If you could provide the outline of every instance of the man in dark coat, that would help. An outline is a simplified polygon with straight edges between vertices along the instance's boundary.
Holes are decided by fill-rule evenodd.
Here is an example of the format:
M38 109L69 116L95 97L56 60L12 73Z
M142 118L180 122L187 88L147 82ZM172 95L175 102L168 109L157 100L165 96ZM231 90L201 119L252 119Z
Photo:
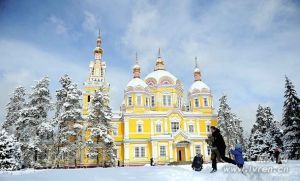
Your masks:
M199 152L194 158L192 164L192 166L193 170L197 171L201 171L203 167L202 164L203 166L203 157Z
M214 126L211 126L212 136L213 138L212 147L216 147L218 150L220 154L221 159L226 162L234 164L236 164L235 161L225 156L226 145L225 144L223 137L220 133L220 130ZM210 172L214 172L217 171L217 161L215 157L213 160L212 158L212 166L213 170Z

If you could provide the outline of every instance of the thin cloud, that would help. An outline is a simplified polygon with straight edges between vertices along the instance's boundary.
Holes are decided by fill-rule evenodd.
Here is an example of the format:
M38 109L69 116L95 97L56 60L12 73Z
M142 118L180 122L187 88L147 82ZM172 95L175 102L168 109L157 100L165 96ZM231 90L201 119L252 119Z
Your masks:
M63 20L53 15L51 15L48 19L50 23L52 23L53 24L55 28L55 32L58 34L65 34L67 33L67 29Z
M96 16L90 12L86 11L84 13L84 20L82 24L83 29L87 31L94 32L92 33L97 32L98 27L97 20Z

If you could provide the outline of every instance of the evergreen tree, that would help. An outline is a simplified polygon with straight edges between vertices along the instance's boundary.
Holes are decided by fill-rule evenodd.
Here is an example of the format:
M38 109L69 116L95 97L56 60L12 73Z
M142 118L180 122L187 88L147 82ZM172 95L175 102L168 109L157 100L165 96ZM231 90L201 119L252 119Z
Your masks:
M252 128L251 133L249 140L249 147L247 155L251 160L266 159L270 159L273 154L273 152L276 147L280 147L280 137L277 137L281 134L280 133L279 129L276 124L276 121L274 121L274 117L270 107L265 107L265 108L260 105L259 104L257 111L256 117L256 121Z
M90 153L89 151L88 156L92 158L97 159L97 164L99 164L99 162L100 150L103 153L102 158L107 159L111 165L115 163L115 160L116 156L114 153L115 148L115 144L113 139L110 134L110 133L112 129L111 121L112 113L110 108L108 104L109 100L108 95L101 90L96 92L95 92L94 96L92 100L91 109L91 111L88 118L89 124L89 128L91 132L91 136L89 140L88 139L88 144L90 148Z
M44 78L37 82L35 86L33 86L31 94L29 96L29 100L28 102L21 111L21 115L18 121L17 126L17 137L21 144L23 166L30 167L39 166L38 160L42 158L41 154L43 155L48 148L44 150L44 146L43 142L46 140L41 139L39 134L42 123L47 123L48 121L47 117L48 113L51 108L50 100L51 100L49 89L49 81L48 77L44 77Z
M82 141L80 136L82 131L82 127L78 125L82 119L81 114L81 110L82 110L80 102L81 102L80 97L82 94L80 90L78 89L76 84L72 83L67 87L67 94L62 105L62 108L58 118L59 122L58 125L59 145L63 145L63 148L59 150L59 154L58 157L60 158L64 157L64 159L67 158L69 165L72 161L77 167L77 156L76 156L78 152L81 148L81 144L78 142Z
M224 137L225 142L227 146L227 151L228 153L230 148L236 146L234 145L238 143L243 144L243 130L241 126L241 121L235 114L231 112L231 108L230 107L227 103L227 97L228 96L224 95L219 99L220 103L220 104L218 112L218 125L220 130Z
M54 129L54 141L53 146L51 150L51 154L50 156L54 161L54 166L59 166L59 162L61 161L61 156L62 152L61 150L62 142L62 138L64 134L63 130L66 129L62 126L64 126L61 114L63 110L63 105L66 101L67 95L68 95L69 87L70 86L72 82L70 78L66 73L65 75L60 78L59 82L61 85L61 89L57 90L56 93L55 113L54 117L52 121L52 125Z
M283 118L282 122L283 130L283 147L289 159L300 159L300 101L295 90L293 85L291 81L286 77L285 90L286 88L284 97L285 99L283 109Z
M21 111L21 110L24 106L25 102L25 88L21 86L18 86L13 93L12 97L10 97L10 100L6 107L7 112L5 121L3 124L3 128L9 133L14 133L15 131L15 127L16 123L20 117Z
M17 170L21 168L21 163L20 159L21 153L19 145L13 136L14 135L8 135L6 131L3 129L4 130L0 130L0 170Z

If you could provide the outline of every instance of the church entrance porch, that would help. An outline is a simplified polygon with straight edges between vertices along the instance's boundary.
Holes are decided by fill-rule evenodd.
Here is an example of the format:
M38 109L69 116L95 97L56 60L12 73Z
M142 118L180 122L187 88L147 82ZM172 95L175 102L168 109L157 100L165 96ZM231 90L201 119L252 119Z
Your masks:
M177 147L177 161L179 162L186 161L185 154L185 147Z
M176 157L177 157L176 161L179 162L184 162L188 161L187 154L188 156L188 150L190 143L187 141L181 141L177 143L176 144Z

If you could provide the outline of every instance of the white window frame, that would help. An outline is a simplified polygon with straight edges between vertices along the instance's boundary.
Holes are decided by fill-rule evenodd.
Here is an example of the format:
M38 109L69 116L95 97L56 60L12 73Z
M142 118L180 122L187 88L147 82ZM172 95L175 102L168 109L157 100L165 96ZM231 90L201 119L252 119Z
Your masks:
M207 146L207 155L211 155L211 150L209 146Z
M195 154L199 153L198 152L197 153L198 149L200 152L199 152L201 154L201 145L200 144L196 144L195 147Z
M139 120L138 122L137 120L136 127L136 132L140 134L141 133L143 133L143 129L144 131L143 126L143 121ZM141 131L138 129L141 128Z
M155 132L157 133L161 133L162 131L162 126L161 122L156 122L155 127ZM157 128L158 128L159 125L160 129L159 132Z
M142 99L142 95L136 95L136 105L138 106L142 106L142 101L143 103ZM140 101L140 102L139 103L139 101Z
M141 159L147 158L146 157L147 154L146 149L146 145L135 145L134 148L135 152L134 153L134 158Z
M203 97L203 107L209 107L209 101L208 97ZM208 105L205 104L206 102L207 104ZM205 102L205 100L206 100L206 101Z
M172 96L169 94L163 94L162 97L162 102L163 106L168 107L170 107L172 104Z
M193 123L190 123L188 126L188 132L190 133L194 133L195 131L195 127ZM192 127L192 132L190 128L190 127Z
M171 121L171 125L170 123L171 127L171 132L174 133L178 131L180 128L180 126L179 121ZM176 123L178 124L178 129L174 132L173 129L172 124L173 124Z
M151 97L151 107L154 107L155 105L155 96L153 94Z
M113 135L116 136L118 135L118 125L114 125L115 127L113 130Z
M132 102L133 104L132 100L132 96L128 96L127 99L128 106L132 106L133 105Z
M145 101L146 107L149 107L149 99L150 98L146 97L146 103Z
M159 145L159 156L162 157L166 157L167 155L167 151L166 147L168 146L165 145ZM164 148L164 150L161 149ZM163 153L164 153L164 154L163 155Z
M194 98L194 106L195 108L199 108L200 106L199 98ZM197 104L196 105L196 103L197 103Z
M211 125L207 124L206 127L206 132L210 132L210 129Z

